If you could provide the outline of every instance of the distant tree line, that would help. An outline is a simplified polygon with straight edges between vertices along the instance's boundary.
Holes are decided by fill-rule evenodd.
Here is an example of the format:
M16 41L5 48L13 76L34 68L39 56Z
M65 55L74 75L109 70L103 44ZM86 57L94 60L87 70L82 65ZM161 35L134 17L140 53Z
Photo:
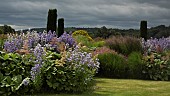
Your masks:
M15 31L11 26L5 25L4 26L0 26L0 34L15 33Z

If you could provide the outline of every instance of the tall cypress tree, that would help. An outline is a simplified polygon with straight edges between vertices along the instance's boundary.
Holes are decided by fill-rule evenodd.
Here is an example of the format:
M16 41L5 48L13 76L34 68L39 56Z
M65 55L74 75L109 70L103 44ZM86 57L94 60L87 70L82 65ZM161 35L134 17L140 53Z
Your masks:
M60 37L64 32L64 18L59 18L58 21L58 37Z
M140 26L140 37L144 38L145 42L147 39L147 21L141 21Z
M48 14L47 27L47 31L48 33L51 29L52 33L54 30L56 33L56 29L57 23L56 25L57 17L57 9L49 9Z

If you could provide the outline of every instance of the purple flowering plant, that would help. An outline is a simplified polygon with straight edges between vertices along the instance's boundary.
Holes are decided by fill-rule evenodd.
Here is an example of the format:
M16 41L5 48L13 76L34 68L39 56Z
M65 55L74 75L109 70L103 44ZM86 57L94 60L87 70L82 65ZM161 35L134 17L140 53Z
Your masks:
M68 44L69 47L72 47L76 45L76 43L73 37L71 36L73 35L67 34L65 31L58 39L59 42L65 42L63 43Z
M26 40L29 42L27 42L28 44L29 49L31 49L35 48L36 45L37 47L38 42L39 44L40 42L41 46L45 46L45 44L51 43L49 42L53 39L51 38L57 37L55 33L56 32L50 32L52 31L46 32L45 31L41 33L42 32L37 33L36 31L31 31L33 32L27 32L25 35L24 33L19 35L10 34L9 33L8 38L4 44L4 48L6 51L7 52L14 52L18 50L23 48L23 45Z
M100 65L99 60L96 55L95 57L94 55L94 58L91 53L89 53L81 51L80 47L78 46L76 46L73 50L71 49L67 52L66 61L66 63L68 63L72 65L77 69L80 69L80 71L84 71L84 68L80 68L83 66L86 66L91 69L95 71L96 73L99 67L99 63Z
M70 48L67 53L66 55L66 59L65 62L67 66L68 64L68 68L74 70L77 77L78 77L80 76L82 81L84 81L80 83L83 85L85 85L83 84L88 85L91 81L92 83L93 77L95 74L96 73L97 73L100 63L99 62L99 58L98 60L97 55L93 57L91 53L89 53L82 51L80 47L78 46L76 46L76 47L72 49ZM78 78L76 79L80 80Z
M155 38L151 38L146 41L143 39L142 40L142 46L144 51L147 52L163 52L169 50L170 50L170 37L165 38L163 37L159 39Z
M45 57L46 53L43 47L42 48L40 44L39 44L35 47L33 56L35 57L34 62L35 63L34 67L31 68L31 73L30 71L31 75L32 78L30 79L34 80L38 74L39 72L40 74L40 70L44 62L44 60L43 60Z

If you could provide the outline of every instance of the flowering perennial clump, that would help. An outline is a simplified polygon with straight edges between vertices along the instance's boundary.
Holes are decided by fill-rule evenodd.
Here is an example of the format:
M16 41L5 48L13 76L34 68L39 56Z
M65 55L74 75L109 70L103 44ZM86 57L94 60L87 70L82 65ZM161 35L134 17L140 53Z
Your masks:
M142 46L145 52L146 51L161 52L166 50L170 50L170 37L165 38L163 37L159 39L155 38L148 39L146 42L143 38L142 41Z
M43 47L42 48L40 44L39 44L35 47L34 51L35 61L35 66L31 68L31 73L30 71L31 75L33 81L34 80L36 76L40 71L41 66L42 68L43 62L43 56L45 56L45 51Z
M27 32L25 35L24 33L19 35L8 35L8 38L4 45L4 49L8 52L14 52L22 48L25 40L29 41L27 42L28 44L29 49L35 48L35 46L39 43L43 46L46 44L50 43L53 38L57 37L54 31L53 34L50 30L48 33L44 31L43 33L40 32L38 33L34 31L31 32Z
M59 42L65 42L63 43L68 44L69 47L73 47L75 45L75 41L72 36L73 35L68 34L65 32L58 38Z
M23 43L23 39L21 37L17 37L17 38L8 39L4 44L4 49L8 52L13 52L17 50L22 48Z
M82 67L80 66L89 66L87 67L91 68L97 72L98 67L99 69L99 63L100 65L98 58L95 57L93 58L91 53L84 52L83 53L77 45L74 49L75 50L71 50L71 48L67 54L66 61L66 62L71 63L71 64L76 66L74 67L79 69L80 68ZM81 69L81 71L84 71L84 69Z

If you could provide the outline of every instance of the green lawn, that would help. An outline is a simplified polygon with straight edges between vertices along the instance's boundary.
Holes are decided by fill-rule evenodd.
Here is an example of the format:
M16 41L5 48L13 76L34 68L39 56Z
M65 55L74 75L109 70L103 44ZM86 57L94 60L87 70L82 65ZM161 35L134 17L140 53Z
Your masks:
M40 95L43 96L170 96L170 82L162 81L154 81L138 80L120 79L112 79L100 78L96 78L97 83L95 89L95 91L91 92L86 92L82 94L78 95L72 94L62 94L44 95Z

